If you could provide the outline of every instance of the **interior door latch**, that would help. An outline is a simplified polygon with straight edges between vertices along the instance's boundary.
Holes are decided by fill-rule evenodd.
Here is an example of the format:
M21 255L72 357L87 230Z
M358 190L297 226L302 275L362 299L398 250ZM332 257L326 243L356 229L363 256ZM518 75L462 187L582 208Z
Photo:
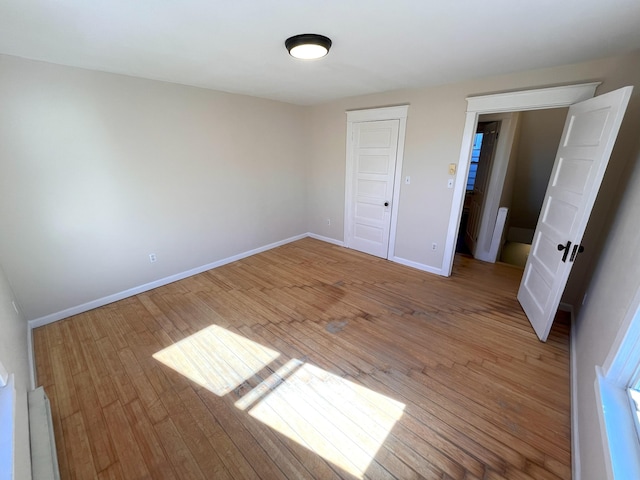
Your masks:
M567 241L566 245L560 244L557 245L557 248L560 252L564 250L563 258L562 256L562 261L565 262L570 250L571 242Z
M581 245L575 244L577 245L574 245L570 259L570 262L573 262L575 259L578 253L582 253L584 251L584 247Z

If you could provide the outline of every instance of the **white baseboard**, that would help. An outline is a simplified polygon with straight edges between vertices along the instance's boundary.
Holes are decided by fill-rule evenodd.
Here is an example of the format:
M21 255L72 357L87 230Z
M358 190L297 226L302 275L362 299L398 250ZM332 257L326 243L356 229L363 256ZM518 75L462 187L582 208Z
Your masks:
M130 297L158 287L163 286L223 265L287 244L310 236L310 234L305 233L263 246L195 268L179 273L142 285L110 295L76 306L28 321L29 328L31 329L46 325L63 319L72 316Z
M570 336L570 379L571 401L571 448L572 470L572 480L581 480L580 454L578 428L578 399L577 370L576 339L576 324L573 306L565 303L560 303L560 309L569 312L571 317Z
M29 375L30 389L32 390L36 388L36 375L35 358L35 354L33 344L33 329L30 324L27 327L27 349L28 361Z
M308 233L308 236L315 239L339 246L344 247L344 242L342 241L320 235L313 233Z
M423 271L441 276L445 276L441 268L437 268L424 264L404 259L400 257L395 256L389 259L391 261Z

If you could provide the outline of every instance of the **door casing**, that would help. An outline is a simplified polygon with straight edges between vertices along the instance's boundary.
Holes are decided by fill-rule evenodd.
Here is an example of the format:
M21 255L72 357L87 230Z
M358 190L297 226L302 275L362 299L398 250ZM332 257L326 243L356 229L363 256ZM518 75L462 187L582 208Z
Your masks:
M399 120L398 143L396 160L390 223L389 246L387 252L387 259L394 258L401 180L402 166L404 154L404 147L406 132L406 122L409 104L391 107L377 108L361 110L347 111L346 167L345 184L345 200L344 233L345 246L349 248L350 233L353 223L350 213L350 204L353 193L352 180L354 173L354 164L355 160L353 156L354 129L354 123L387 120Z

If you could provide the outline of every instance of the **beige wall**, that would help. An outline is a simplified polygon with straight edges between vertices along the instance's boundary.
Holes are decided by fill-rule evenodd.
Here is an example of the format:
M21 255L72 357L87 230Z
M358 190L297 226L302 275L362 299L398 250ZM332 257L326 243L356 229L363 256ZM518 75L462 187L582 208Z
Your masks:
M31 478L29 435L27 400L27 391L29 387L29 372L27 352L27 323L15 310L11 301L15 300L1 265L0 266L0 360L8 372L14 374L16 391L16 419L15 442L15 479L22 479Z
M0 257L28 320L44 316L306 232L306 168L303 108L277 102L152 81L0 56L0 225ZM156 253L158 262L150 264L148 253Z
M522 112L520 116L520 133L514 160L516 162L510 218L510 226L520 228L535 229L551 173L567 113L567 108Z

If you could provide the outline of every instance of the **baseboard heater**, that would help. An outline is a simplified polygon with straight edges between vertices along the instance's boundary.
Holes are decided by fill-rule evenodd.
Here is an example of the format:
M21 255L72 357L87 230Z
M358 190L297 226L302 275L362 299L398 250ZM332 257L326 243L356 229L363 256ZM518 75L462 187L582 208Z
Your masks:
M60 480L52 418L50 404L49 400L44 391L43 386L29 392L28 393L29 421L32 475L33 480Z

